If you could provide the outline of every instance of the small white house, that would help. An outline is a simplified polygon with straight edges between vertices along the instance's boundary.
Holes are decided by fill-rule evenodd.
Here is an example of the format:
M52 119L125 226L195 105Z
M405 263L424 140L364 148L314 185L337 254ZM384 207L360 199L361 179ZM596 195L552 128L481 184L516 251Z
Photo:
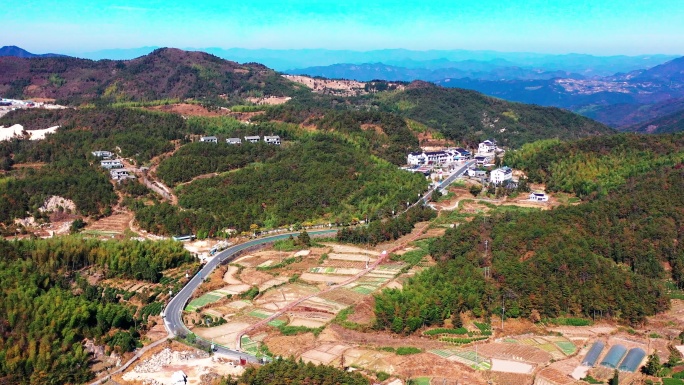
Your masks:
M258 136L245 136L244 138L247 142L254 143L258 143L260 141L260 137Z
M121 160L117 159L110 159L108 160L102 160L101 163L101 167L105 168L106 169L114 169L123 168L124 166Z
M112 152L108 151L103 151L97 150L99 151L93 151L92 154L95 157L105 159L109 159L113 156Z
M200 142L214 143L218 143L218 138L215 136L203 136L200 138Z
M456 148L451 150L451 152L453 155L453 159L456 161L461 161L468 160L472 158L472 156L470 152L462 148Z
M543 202L547 202L549 199L548 194L547 196L544 192L534 191L530 193L529 198L530 201Z
M484 142L480 143L479 142L478 151L479 153L484 154L492 153L496 151L496 141L492 140L485 140Z
M110 175L113 180L120 181L126 179L133 179L136 177L132 174L131 174L129 170L123 169L112 169L114 170L110 170Z
M227 138L226 141L226 143L233 145L238 145L242 143L242 140L239 138Z
M269 144L278 145L282 144L281 143L280 137L276 135L277 136L264 136L264 141Z
M476 164L481 166L484 165L491 164L493 161L493 156L491 155L483 155L479 154L481 155L477 155L473 158L476 160Z
M407 164L413 166L421 165L426 163L427 161L427 157L424 152L412 152L408 154L407 159Z
M499 168L492 171L490 177L491 182L498 185L506 183L512 180L512 169L506 166Z

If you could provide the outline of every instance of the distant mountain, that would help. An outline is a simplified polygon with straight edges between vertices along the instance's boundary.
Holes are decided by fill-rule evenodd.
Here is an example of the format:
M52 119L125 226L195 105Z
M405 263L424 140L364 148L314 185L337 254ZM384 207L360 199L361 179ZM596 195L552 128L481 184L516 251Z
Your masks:
M19 47L15 46L4 46L0 48L0 57L7 57L32 58L37 58L64 57L68 57L65 55L61 55L52 53L42 54L34 54L27 51Z
M662 134L678 132L684 131L684 102L680 102L681 109L675 112L644 123L632 126L624 131L632 131L641 133Z
M560 71L580 74L584 76L608 76L617 73L625 73L655 66L678 57L671 55L607 56L598 56L578 54L554 55L533 53L457 50L436 50L418 51L402 49L391 49L364 51L313 49L294 49L288 50L231 48L227 49L214 47L187 49L206 52L225 59L242 63L257 62L279 71L283 71L303 68L327 66L343 63L357 64L372 63L382 63L386 65L414 69L462 68L453 64L455 62L488 62L498 67L540 68L544 71ZM82 53L71 53L75 56L96 60L102 59L127 60L148 54L158 47L143 47L130 49L113 49Z
M147 55L130 61L92 60L69 58L34 58L30 59L11 57L0 58L0 96L34 98L38 97L58 99L62 102L74 104L101 99L112 101L130 101L172 98L216 98L223 94L225 98L240 98L256 91L269 95L280 96L293 94L298 86L261 64L240 64L228 61L203 52L188 52L177 49L161 48Z
M362 81L378 80L395 81L408 81L419 80L435 82L448 78L472 78L482 80L515 80L550 79L562 77L580 79L584 76L561 71L546 71L539 69L531 69L512 66L502 66L500 62L493 61L489 62L468 60L459 62L448 62L450 67L432 69L424 68L409 68L393 66L381 63L347 64L337 64L329 66L314 67L285 71L287 74L317 76L336 79L346 79Z
M74 56L81 58L95 60L107 59L110 60L131 60L148 54L161 47L154 46L149 47L144 47L129 49L111 49L75 54Z
M488 95L519 102L566 108L620 129L631 130L631 126L664 116L676 111L684 98L684 58L678 58L648 69L616 74L608 77L579 79L575 78L559 78L543 80L493 80L448 78L435 82L443 86L473 89Z

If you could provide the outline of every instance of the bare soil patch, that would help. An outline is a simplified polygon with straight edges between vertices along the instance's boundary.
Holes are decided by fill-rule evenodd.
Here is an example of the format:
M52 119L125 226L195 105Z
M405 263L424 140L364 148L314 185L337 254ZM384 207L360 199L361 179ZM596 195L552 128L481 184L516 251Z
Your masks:
M264 341L268 348L273 354L285 357L293 356L297 357L314 347L316 343L316 337L311 333L306 333L294 336L286 336L278 335L269 337Z
M161 111L170 113L174 113L186 116L200 116L211 117L227 115L229 114L229 111L223 110L222 109L212 110L211 111L204 107L200 105L191 104L185 103L181 103L177 104L172 104L159 106L147 107L145 108L154 111Z

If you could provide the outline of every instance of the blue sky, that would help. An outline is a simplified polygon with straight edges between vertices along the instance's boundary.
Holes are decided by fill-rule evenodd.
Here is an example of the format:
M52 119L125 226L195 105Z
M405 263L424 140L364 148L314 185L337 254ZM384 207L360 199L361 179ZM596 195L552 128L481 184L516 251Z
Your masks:
M50 1L23 0L5 4L0 11L0 45L17 45L34 52L84 52L113 48L132 48L146 46L249 48L267 48L284 49L315 48L365 50L388 48L404 48L418 50L443 49L493 50L515 52L618 54L648 54L653 53L684 54L684 0L424 0L363 0L336 1L286 0L208 0L149 1L72 0Z

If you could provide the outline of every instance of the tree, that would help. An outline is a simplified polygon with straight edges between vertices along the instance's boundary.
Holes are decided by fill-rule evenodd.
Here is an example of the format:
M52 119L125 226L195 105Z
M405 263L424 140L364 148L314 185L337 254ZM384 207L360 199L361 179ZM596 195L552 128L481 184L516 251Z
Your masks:
M253 223L253 224L250 225L250 231L252 231L253 235L256 235L256 233L259 229L259 225Z
M643 372L648 375L655 376L659 373L662 368L662 366L660 362L659 356L654 352L653 354L649 355L647 363L643 368Z
M301 232L297 238L298 243L303 246L310 247L311 245L311 240L309 235L305 230Z
M619 385L619 373L617 369L615 371L614 369L614 374L612 378L610 380L609 385Z
M86 224L82 219L78 218L71 223L70 229L70 233L74 234L79 232L80 230L86 226Z
M462 318L459 311L454 311L452 315L452 322L453 328L457 329L463 327L463 323Z
M469 190L470 193L475 197L476 197L480 194L482 190L482 186L478 185L472 185Z

